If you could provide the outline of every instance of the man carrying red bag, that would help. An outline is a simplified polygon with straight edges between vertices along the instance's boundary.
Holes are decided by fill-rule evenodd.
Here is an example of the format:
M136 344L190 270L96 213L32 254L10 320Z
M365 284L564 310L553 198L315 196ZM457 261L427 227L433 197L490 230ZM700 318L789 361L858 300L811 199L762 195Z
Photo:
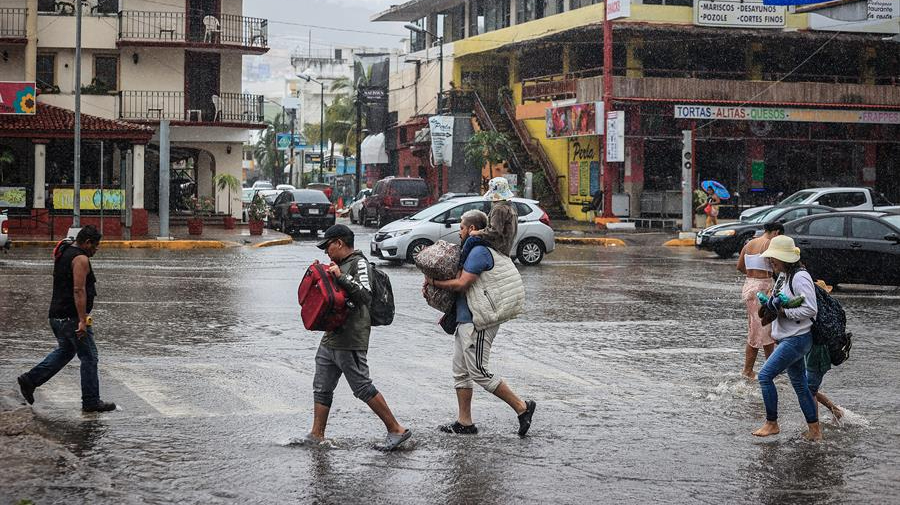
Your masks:
M313 383L314 393L314 419L311 432L306 437L308 442L317 444L323 442L334 391L341 376L345 376L355 396L367 404L383 422L388 432L383 450L393 450L411 437L411 431L400 425L393 415L382 394L375 388L370 377L367 362L367 354L371 325L369 309L372 300L371 273L369 262L361 252L354 249L354 234L347 226L338 224L330 227L316 246L326 252L332 262L328 269L329 274L334 276L338 286L346 291L348 299L348 313L343 325L334 330L326 332L320 343L315 359L316 369Z

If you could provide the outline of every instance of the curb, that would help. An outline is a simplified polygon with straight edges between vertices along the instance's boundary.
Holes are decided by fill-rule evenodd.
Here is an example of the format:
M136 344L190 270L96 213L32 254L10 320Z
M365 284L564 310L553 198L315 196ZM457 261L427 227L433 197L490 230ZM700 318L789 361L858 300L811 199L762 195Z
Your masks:
M240 246L237 243L213 240L173 240L169 241L153 240L106 240L101 242L101 247L105 249L156 249L179 250L210 249L223 249L227 247L231 247ZM25 247L43 247L50 248L55 247L58 241L21 240L12 242L12 247L18 248Z
M626 244L623 240L614 238L603 238L581 237L555 237L555 243L560 244L597 245L608 247L619 247L626 246Z
M274 239L258 243L251 246L254 248L263 248L268 247L285 245L289 245L293 243L293 239L290 237L283 237L285 238Z
M663 246L674 247L693 247L695 244L695 239L671 239L663 244Z

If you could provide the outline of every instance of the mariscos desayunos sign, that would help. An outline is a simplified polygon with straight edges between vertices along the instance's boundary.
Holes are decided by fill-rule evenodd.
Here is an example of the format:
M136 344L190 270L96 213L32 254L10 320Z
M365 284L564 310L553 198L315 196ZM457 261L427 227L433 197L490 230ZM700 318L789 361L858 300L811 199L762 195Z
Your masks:
M694 5L694 24L702 26L734 27L745 28L783 28L785 24L785 6L764 5L761 0L750 1L732 0L695 0Z
M743 107L721 106L687 105L676 105L674 115L676 119L715 120L763 121L796 122L845 123L870 124L900 124L900 111L876 111L786 108L774 107Z

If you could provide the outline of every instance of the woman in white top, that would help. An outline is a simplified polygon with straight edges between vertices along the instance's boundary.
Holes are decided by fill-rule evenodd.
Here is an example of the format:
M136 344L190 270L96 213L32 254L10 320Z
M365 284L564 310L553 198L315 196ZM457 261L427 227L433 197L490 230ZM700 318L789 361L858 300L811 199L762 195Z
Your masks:
M769 294L773 286L772 271L767 259L761 256L768 246L771 239L783 233L784 229L782 223L767 223L764 228L764 234L749 241L741 250L736 269L747 276L742 289L742 299L746 306L748 318L748 335L745 347L745 360L742 375L749 379L756 379L753 369L758 355L759 349L763 349L767 359L772 353L774 348L774 341L771 336L771 327L763 325L758 313L760 306L757 296L758 292Z
M786 371L797 397L808 426L805 436L811 440L821 440L822 435L818 420L815 400L809 389L804 358L812 346L811 328L818 311L813 280L800 263L800 249L796 247L792 238L783 235L772 238L763 256L770 259L773 271L777 276L769 301L761 310L764 320L770 320L772 325L772 336L777 344L773 353L766 361L758 375L766 411L766 423L752 434L763 437L779 433L777 390L773 381L776 376ZM805 298L798 308L783 308L778 293L784 293L789 300L801 295Z

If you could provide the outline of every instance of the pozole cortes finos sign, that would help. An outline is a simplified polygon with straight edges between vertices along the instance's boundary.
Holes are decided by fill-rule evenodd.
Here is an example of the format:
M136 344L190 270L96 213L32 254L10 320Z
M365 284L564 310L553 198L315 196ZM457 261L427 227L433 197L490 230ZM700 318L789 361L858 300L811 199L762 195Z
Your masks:
M675 105L675 119L721 120L772 121L797 122L842 123L871 124L900 124L900 111L835 110L768 107L743 107L692 105Z

